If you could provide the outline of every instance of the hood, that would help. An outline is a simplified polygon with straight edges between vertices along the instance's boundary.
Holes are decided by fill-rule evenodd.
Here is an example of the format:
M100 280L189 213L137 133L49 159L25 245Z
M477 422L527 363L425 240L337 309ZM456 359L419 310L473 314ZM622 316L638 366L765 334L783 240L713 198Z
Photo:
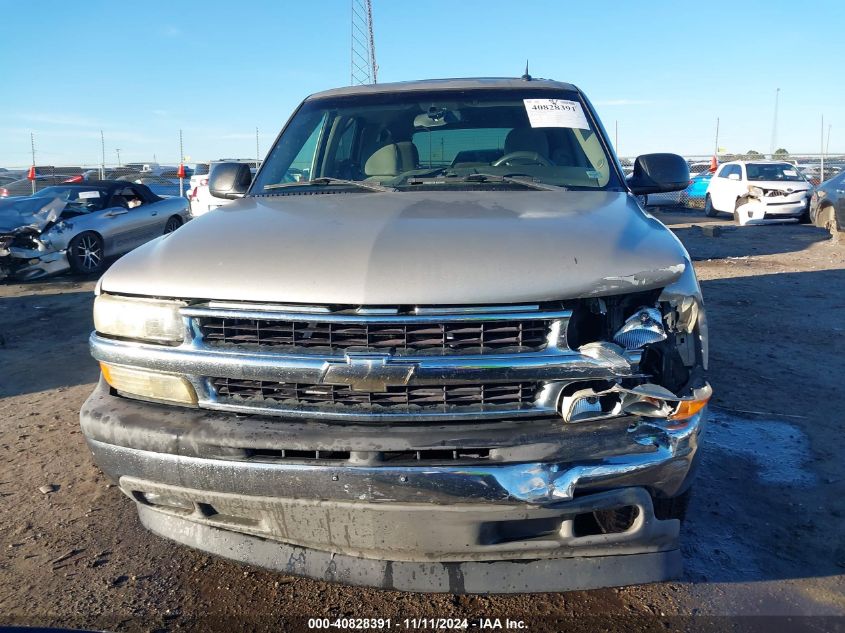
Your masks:
M679 278L690 260L680 243L659 221L642 211L630 195L614 192L477 191L448 192L350 193L250 197L208 213L124 256L102 278L103 291L148 296L316 304L387 305L499 304L551 300L651 289Z
M42 231L59 217L67 203L59 198L52 199L43 197L26 197L4 200L0 200L0 233L14 233L24 229L32 229L38 231Z

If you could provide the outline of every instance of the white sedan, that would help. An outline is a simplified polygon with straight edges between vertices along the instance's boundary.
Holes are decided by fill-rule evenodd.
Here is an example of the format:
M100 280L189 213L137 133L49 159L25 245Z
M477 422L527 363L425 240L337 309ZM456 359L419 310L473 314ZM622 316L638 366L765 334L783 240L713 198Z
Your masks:
M785 162L771 161L733 161L721 165L708 186L705 198L705 214L712 217L722 213L732 214L739 225L781 222L796 222L805 218L807 214L811 185L794 165Z

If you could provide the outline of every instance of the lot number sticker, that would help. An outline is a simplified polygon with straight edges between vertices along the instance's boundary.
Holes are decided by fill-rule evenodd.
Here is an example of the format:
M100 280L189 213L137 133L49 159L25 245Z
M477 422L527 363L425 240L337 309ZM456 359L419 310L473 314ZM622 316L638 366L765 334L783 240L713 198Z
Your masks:
M562 127L569 128L590 129L585 115L579 102L557 99L524 99L525 108L532 128L543 127Z
M83 191L78 193L78 199L91 199L100 197L100 191Z

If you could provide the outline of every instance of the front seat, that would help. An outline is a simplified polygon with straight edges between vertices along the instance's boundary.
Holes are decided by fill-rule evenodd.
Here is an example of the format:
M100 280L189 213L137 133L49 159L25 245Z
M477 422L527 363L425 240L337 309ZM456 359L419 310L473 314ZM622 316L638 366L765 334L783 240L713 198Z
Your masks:
M545 158L549 158L549 142L545 131L533 128L513 128L507 135L505 140L504 149L505 155L515 152L536 152Z
M393 178L400 174L417 168L419 161L418 151L414 143L405 141L386 145L375 151L367 160L364 166L364 171L367 177L377 179L388 179Z

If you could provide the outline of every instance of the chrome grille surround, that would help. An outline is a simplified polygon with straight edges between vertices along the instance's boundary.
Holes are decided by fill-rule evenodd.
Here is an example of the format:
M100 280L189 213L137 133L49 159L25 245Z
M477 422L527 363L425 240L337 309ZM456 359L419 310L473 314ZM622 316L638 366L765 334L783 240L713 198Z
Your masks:
M540 313L538 305L494 308L486 306L479 310L446 308L441 313L432 308L420 308L409 314L400 314L396 308L361 308L354 310L319 311L319 306L300 311L284 306L245 310L233 304L213 302L203 308L187 308L182 313L194 317L195 333L209 346L244 346L290 353L340 355L347 353L384 352L397 356L466 354L478 355L540 351L549 345L550 329L556 319L569 318L569 311L561 310Z
M627 351L611 343L589 343L574 351L566 345L566 331L572 311L563 308L547 309L536 306L423 307L408 313L381 307L337 310L316 306L291 306L210 302L181 308L186 338L177 347L109 339L93 333L90 340L92 355L99 361L184 375L196 389L200 408L244 413L368 422L387 421L436 421L509 418L523 416L556 416L560 393L570 382L587 380L614 380L637 375L640 352ZM541 348L527 351L497 350L486 353L421 353L398 355L382 350L333 350L320 347L293 350L271 346L247 345L219 345L206 340L201 321L210 317L305 323L318 321L349 325L392 325L500 323L518 321L545 324L545 341ZM267 393L289 385L312 386L311 397L266 397ZM507 385L523 384L515 398L513 394L499 401L482 397L481 391L507 393ZM252 395L219 390L229 379L231 384L252 385ZM257 382L261 397L254 396ZM433 397L439 389L443 397Z

